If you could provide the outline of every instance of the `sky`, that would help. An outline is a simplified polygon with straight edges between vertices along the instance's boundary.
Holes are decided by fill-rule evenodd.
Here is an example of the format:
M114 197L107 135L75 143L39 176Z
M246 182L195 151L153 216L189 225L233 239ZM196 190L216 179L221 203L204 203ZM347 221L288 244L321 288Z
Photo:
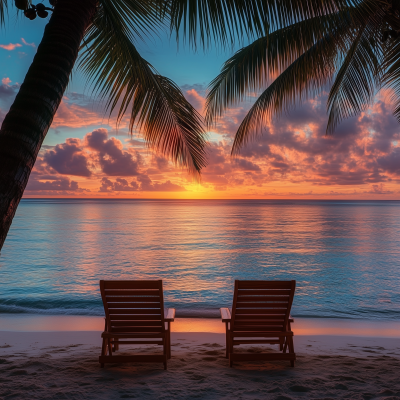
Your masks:
M372 106L360 115L342 122L332 136L325 136L327 118L326 107L327 92L306 101L286 114L266 121L261 136L244 147L238 156L232 157L230 153L235 132L255 99L253 94L244 102L229 109L208 134L207 156L208 164L202 171L201 180L197 181L184 169L149 149L136 129L131 136L128 130L128 118L124 118L117 131L115 123L92 93L84 77L78 70L74 70L71 80L42 147L24 194L24 198L37 197L216 199L400 199L400 126L391 113L390 91L379 92ZM181 89L188 101L203 115L208 84L219 72L222 65L239 47L226 49L216 48L195 51L184 45L179 44L164 31L159 36L136 44L140 52L161 74L173 80ZM47 20L38 18L32 21L25 18L17 18L15 9L10 9L8 22L0 38L0 123L4 118L33 59Z

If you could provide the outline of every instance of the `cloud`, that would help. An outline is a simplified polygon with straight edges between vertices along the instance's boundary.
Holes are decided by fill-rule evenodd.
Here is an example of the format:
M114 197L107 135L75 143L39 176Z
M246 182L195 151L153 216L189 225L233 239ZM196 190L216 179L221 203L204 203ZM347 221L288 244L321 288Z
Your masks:
M35 48L36 48L36 46L34 42L30 43L26 42L27 41L23 38L21 38L22 43L27 46L29 46Z
M128 191L137 191L139 188L139 184L135 181L131 181L129 184L126 179L118 178L113 182L104 176L101 180L101 186L99 190L99 192Z
M141 191L148 191L171 192L177 192L186 191L186 189L182 186L173 183L169 180L166 180L168 181L162 183L154 182L146 175L141 175L137 177L137 180L141 183L140 188Z
M204 97L197 92L196 89L192 88L192 89L187 90L184 92L184 96L199 113L202 114L204 113L205 101L205 97Z
M391 194L395 193L393 191L385 190L384 188L384 184L382 183L378 184L376 184L372 185L371 189L372 190L366 193L379 194Z
M187 190L182 186L173 183L169 180L160 183L158 182L153 182L147 175L143 174L137 177L137 181L133 179L130 183L126 179L118 178L114 181L111 180L105 177L101 178L101 186L98 192L130 192L134 191L149 192L179 192Z
M71 193L80 193L84 191L89 191L86 189L81 189L76 181L73 181L68 178L64 177L52 176L39 176L36 174L32 173L28 183L25 191L29 194L40 194L44 192L48 194L61 194L66 192Z
M22 45L18 43L13 44L11 43L7 45L0 44L0 48L2 48L8 51L11 51L16 49L14 48L22 47Z
M89 148L98 152L98 159L103 173L109 176L135 176L139 174L138 168L139 168L138 162L134 158L132 154L123 150L122 142L112 137L113 138L108 139L108 131L102 128L93 131L85 136L86 143Z
M45 153L43 158L46 163L56 171L61 174L70 175L83 176L88 177L92 174L88 167L88 162L86 154L82 151L81 140L71 138L66 140L66 143L56 145L54 150L50 150Z
M52 123L51 127L55 129L61 127L74 128L78 128L90 126L103 125L103 116L94 110L94 105L91 106L88 104L83 105L74 103L70 103L68 98L64 97L61 102L56 113Z
M250 197L289 196L296 197L347 196L364 198L389 196L394 199L400 192L396 187L400 182L400 128L391 114L391 105L385 96L379 97L372 107L358 116L344 121L330 137L325 134L327 116L325 109L326 93L318 98L308 101L285 117L265 120L261 135L244 146L238 156L234 157L230 155L234 132L246 112L246 105L228 110L227 116L218 123L220 136L213 135L213 141L209 144L207 156L209 164L202 170L201 195L209 194L213 197ZM98 195L102 193L142 196L149 196L156 192L185 192L185 198L198 191L184 172L170 163L160 154L155 154L144 147L142 141L129 139L123 140L113 137L107 129L100 128L87 133L83 139L68 139L63 143L42 150L35 169L42 177L54 175L58 181L60 175L80 176L87 179L87 185ZM84 118L86 97L72 93L65 102L69 114L73 106L80 107L82 112L80 118ZM204 94L199 88L187 87L184 94L194 103L198 100L200 105ZM7 80L3 86L7 89L11 83ZM42 183L50 179L38 179Z
M2 79L0 87L0 100L5 101L7 109L11 104L9 103L12 101L16 94L19 88L18 84L11 85L11 81L10 78L6 77Z

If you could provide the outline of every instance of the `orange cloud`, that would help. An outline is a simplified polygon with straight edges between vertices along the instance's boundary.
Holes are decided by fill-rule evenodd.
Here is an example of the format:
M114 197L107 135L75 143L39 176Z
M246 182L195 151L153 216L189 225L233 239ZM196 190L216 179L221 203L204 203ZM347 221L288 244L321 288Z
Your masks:
M7 45L0 44L0 48L2 48L8 51L11 51L16 49L14 48L22 47L22 45L18 43L14 44L11 43Z
M165 158L146 149L141 141L129 139L123 141L110 135L104 128L94 130L81 139L70 138L54 147L43 150L35 168L36 192L26 192L38 194L38 190L63 190L70 196L181 198L374 198L396 199L400 195L400 128L397 122L391 115L391 106L388 92L377 98L371 108L357 117L344 121L332 136L325 136L326 121L325 96L305 103L285 117L266 120L260 136L243 147L238 157L232 158L230 154L234 134L246 112L246 106L229 109L227 115L219 121L216 130L219 140L211 142L208 148L208 166L203 170L201 184L194 182L184 170L175 167ZM87 105L71 103L67 99L57 118L67 124L69 118L75 118L78 127L84 121L95 121L99 116L96 112L86 114ZM199 106L204 97L199 88L189 87L183 92ZM69 179L69 183L61 178Z

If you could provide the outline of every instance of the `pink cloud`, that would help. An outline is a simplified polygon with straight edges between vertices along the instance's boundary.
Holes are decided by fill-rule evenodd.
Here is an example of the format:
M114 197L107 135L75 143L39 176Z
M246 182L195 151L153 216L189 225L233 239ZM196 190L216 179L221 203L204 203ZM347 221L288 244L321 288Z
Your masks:
M21 38L22 43L27 46L29 46L35 48L36 48L36 46L34 42L30 43L26 42L27 41L23 38Z
M136 191L140 188L139 187L138 183L135 181L128 182L126 179L118 178L113 182L104 176L101 180L101 186L99 190L99 192L113 192L115 191L119 192L123 191L125 192Z
M96 151L98 154L98 160L102 170L107 176L134 176L139 174L138 167L139 169L138 161L134 159L133 155L127 151L122 150L123 145L120 141L112 137L113 138L108 139L108 133L106 129L100 128L86 135L85 140L89 148Z
M11 43L7 45L0 44L0 48L2 48L8 51L11 51L16 49L14 48L22 47L22 45L18 43L14 44Z
M69 193L79 193L86 192L89 190L80 188L77 182L73 181L66 177L52 176L41 176L35 173L32 173L27 186L26 189L27 194L34 194L38 195L43 194L51 194L53 195Z
M84 127L94 125L101 125L103 122L104 116L93 110L93 107L84 107L80 105L72 103L70 104L65 98L61 102L53 120L52 127L53 128L63 127L76 128Z
M192 88L184 92L185 97L191 104L200 114L204 114L205 98L199 94L196 90L197 89Z
M56 171L61 174L90 177L92 173L89 169L87 156L83 151L80 139L73 139L71 138L66 140L66 143L56 145L54 150L50 150L45 153L43 158L46 163Z

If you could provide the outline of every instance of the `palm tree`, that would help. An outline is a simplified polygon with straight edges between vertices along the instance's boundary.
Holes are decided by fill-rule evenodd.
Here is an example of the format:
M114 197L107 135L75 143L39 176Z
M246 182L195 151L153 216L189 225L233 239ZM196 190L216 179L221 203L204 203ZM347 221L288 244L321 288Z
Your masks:
M0 0L0 23L5 24L8 9L15 6L25 12L18 14L30 18L47 16L48 12L52 13L33 61L0 130L0 251L2 247L40 149L67 86L71 72L80 53L77 65L86 74L96 93L104 99L110 113L117 107L119 122L126 111L130 113L130 130L138 126L148 144L196 174L205 164L205 137L201 118L186 100L178 87L169 79L159 74L137 51L135 43L167 27L176 34L177 40L183 35L193 47L199 45L205 48L216 40L222 45L230 44L247 36L257 37L266 33L267 19L265 9L266 0L50 0L51 8L41 4L33 5L30 0Z
M326 134L332 134L337 126L343 119L360 113L370 105L377 91L384 87L392 89L394 106L393 113L400 122L400 0L346 0L342 2L327 2L327 8L321 12L310 15L294 15L284 21L275 21L272 31L241 49L224 63L220 74L211 82L206 104L207 112L206 117L207 123L211 125L230 106L244 100L249 92L261 92L237 130L232 149L232 155L238 154L243 145L262 132L266 119L289 110L297 104L310 97L315 96L325 89L327 84L332 84L327 101L328 120ZM293 0L291 4L299 6L307 1Z

